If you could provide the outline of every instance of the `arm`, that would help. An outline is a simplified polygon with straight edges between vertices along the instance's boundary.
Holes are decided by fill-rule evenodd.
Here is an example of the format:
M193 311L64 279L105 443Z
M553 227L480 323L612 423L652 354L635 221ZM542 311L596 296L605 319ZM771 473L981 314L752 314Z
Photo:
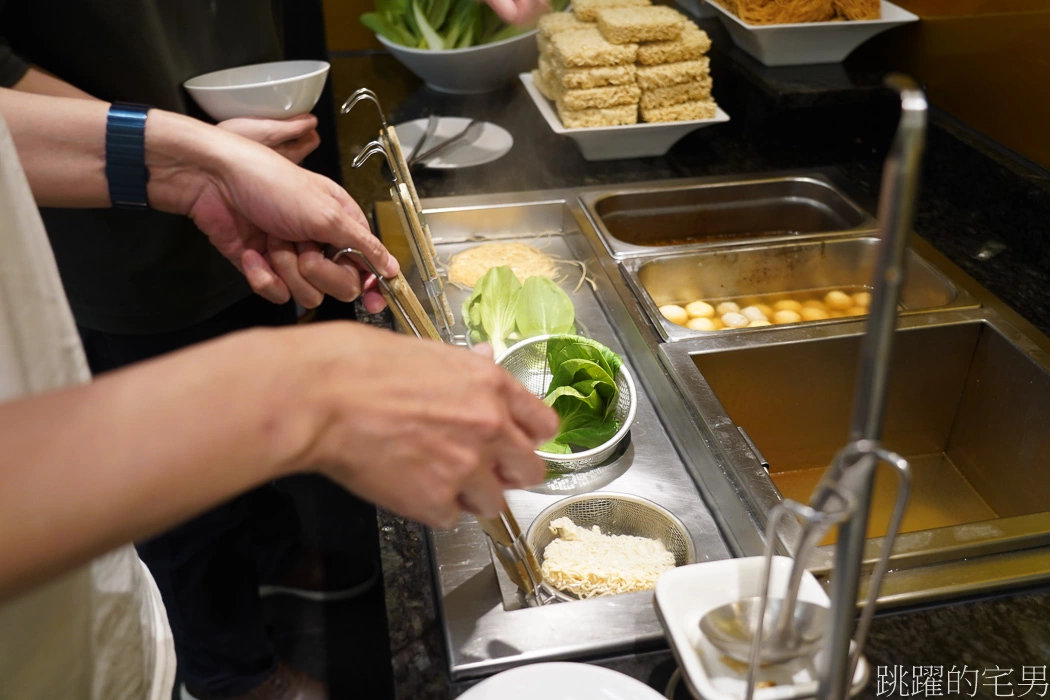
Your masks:
M449 527L457 521L460 507L492 515L503 506L502 489L538 483L545 471L533 449L557 429L557 416L488 359L466 351L349 323L330 323L301 328L240 333L119 372L80 387L0 406L0 484L0 601L122 543L152 535L250 487L287 474L310 470L323 472L363 498L434 526Z
M164 212L189 215L222 254L244 273L255 292L279 304L292 296L305 307L317 306L325 293L347 301L357 297L373 280L363 280L355 268L325 260L321 245L360 248L380 272L391 277L398 271L397 261L371 233L365 215L344 190L329 179L297 167L273 151L250 140L183 115L151 109L146 126L146 164L150 171L148 194L151 206ZM37 202L46 206L103 207L110 205L104 169L105 125L109 104L99 101L45 97L0 88L0 110L8 124ZM365 304L372 312L383 308L382 298L375 291L365 294Z
M35 66L30 66L22 77L12 87L16 90L41 95L93 100L98 99L89 94Z

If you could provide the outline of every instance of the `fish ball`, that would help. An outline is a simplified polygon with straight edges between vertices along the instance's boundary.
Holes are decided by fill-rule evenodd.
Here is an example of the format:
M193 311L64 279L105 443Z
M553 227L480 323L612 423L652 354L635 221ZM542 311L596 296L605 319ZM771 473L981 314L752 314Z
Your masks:
M711 319L712 323L714 326L714 330L721 330L725 328L725 326L721 320L721 319L716 317L716 318Z
M715 314L715 310L713 306L701 300L697 300L686 305L685 310L691 318L712 318Z
M807 307L803 307L800 312L801 318L806 321L812 321L823 320L829 318L829 313L823 308Z
M757 306L751 305L753 306L748 306L742 309L740 313L750 321L764 321L769 319Z
M689 316L685 309L677 305L670 304L668 305L660 306L659 310L664 317L675 324L683 325L689 320Z
M832 309L845 310L854 305L852 298L847 293L837 290L826 293L824 301L828 308Z
M721 317L728 313L738 313L740 309L739 305L734 302L728 301L719 304L716 308L717 314Z
M767 319L773 315L774 311L772 307L767 304L761 303L757 303L753 306L760 310Z
M860 316L868 314L868 310L869 309L857 306L847 308L845 312L847 316Z
M756 327L769 326L773 324L768 320L763 319L761 320L757 320L751 321L749 327Z
M780 300L773 304L773 308L774 312L787 311L798 313L802 307L801 303L796 300L790 299L786 299L784 300Z
M846 312L842 310L834 309L829 309L827 313L829 318L841 318L846 316Z
M811 299L806 301L802 303L802 308L813 308L817 309L826 310L824 302L815 299Z
M781 309L774 313L773 321L778 324L797 323L803 319L798 311L790 309Z
M747 317L740 313L731 311L726 313L721 316L721 320L726 327L733 328L741 328L749 326L750 321Z
M686 324L686 327L693 330L704 331L712 331L717 330L713 319L705 317L695 317L690 319Z
M857 292L852 295L853 305L857 307L867 308L870 306L871 298L871 292Z

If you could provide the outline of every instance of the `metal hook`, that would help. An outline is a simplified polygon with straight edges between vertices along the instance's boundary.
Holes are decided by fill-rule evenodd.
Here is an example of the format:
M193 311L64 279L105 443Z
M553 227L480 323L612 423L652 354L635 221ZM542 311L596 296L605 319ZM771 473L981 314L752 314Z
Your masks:
M345 114L349 113L360 101L365 100L372 102L376 108L381 122L384 128L388 125L377 95L371 90L367 88L360 88L351 95L343 104L340 109L340 113Z
M384 143L379 140L374 140L365 145L364 149L352 160L352 167L356 169L365 163L372 155L381 154L384 156L389 167L393 168L392 162L392 158Z

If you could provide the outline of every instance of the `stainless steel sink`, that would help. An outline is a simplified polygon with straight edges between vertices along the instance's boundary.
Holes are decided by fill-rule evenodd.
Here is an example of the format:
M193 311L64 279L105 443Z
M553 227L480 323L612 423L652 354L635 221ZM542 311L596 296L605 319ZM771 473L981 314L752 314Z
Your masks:
M990 310L910 317L901 320L891 373L883 444L910 459L914 478L912 497L895 552L895 572L888 576L885 601L901 602L998 587L1017 572L1000 571L996 579L960 574L969 558L1050 544L1050 502L1045 497L1050 481L1050 355ZM688 343L663 346L662 351L693 412L714 435L726 467L763 521L782 496L805 502L834 454L847 440L862 328L856 322L853 329L812 334L802 330L753 333L731 345L704 348ZM895 495L895 481L888 477L877 484L869 532L872 559L881 546ZM906 590L900 570L935 565L958 568L950 590L931 586ZM812 568L827 571L834 538L829 536ZM798 531L788 528L781 544L791 551ZM764 460L769 470L754 467Z
M723 245L727 243L795 239L852 230L872 230L875 221L840 190L827 175L804 175L746 180L707 181L695 184L650 185L611 192L587 192L580 199L590 214L603 241L614 255L630 255L686 245Z
M763 298L770 303L781 298L802 298L834 289L857 290L870 287L878 242L876 237L865 236L790 243L723 247L681 252L673 255L641 256L626 259L621 263L630 284L664 340L675 340L725 331L697 331L669 322L657 308L666 304L684 304L698 299L714 303L727 300L737 301L743 307ZM908 251L906 258L907 282L902 292L901 311L906 314L931 309L977 305L971 295L961 290L913 251ZM842 321L830 319L806 323L828 324Z

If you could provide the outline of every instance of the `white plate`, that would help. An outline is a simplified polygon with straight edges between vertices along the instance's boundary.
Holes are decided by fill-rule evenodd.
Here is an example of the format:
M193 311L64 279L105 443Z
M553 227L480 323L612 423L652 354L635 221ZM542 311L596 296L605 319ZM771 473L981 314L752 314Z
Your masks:
M740 700L746 691L746 664L726 664L726 657L708 641L699 628L699 621L705 613L723 604L759 594L764 556L715 561L679 567L660 575L654 595L654 605L685 679L698 696L708 700ZM816 691L818 654L814 659L801 659L783 664L761 668L755 677L759 681L772 681L776 686L755 689L754 700L793 700L812 697ZM810 571L804 571L797 599L827 607L831 605L827 595ZM770 589L776 597L782 597L793 561L790 557L774 557ZM851 694L859 693L869 678L869 665L862 656L854 676Z
M717 12L736 45L767 66L781 66L840 62L863 43L878 34L894 27L919 20L918 16L886 0L881 1L882 18L877 20L812 22L791 24L753 25L745 23L734 14L716 2L707 0L706 4Z
M500 673L476 685L460 696L461 700L663 700L663 695L635 679L618 672L602 667L579 663L552 662L528 665Z
M491 162L505 155L513 147L513 136L499 125L483 121L480 126L475 126L469 138L452 146L420 164L426 167L436 169L450 169L474 166ZM419 152L423 152L458 134L470 123L471 119L456 117L440 117L436 130ZM427 127L428 119L424 118L396 125L395 129L406 158L408 157L417 142L424 134Z
M729 121L729 116L718 106L715 117L710 119L655 123L643 123L621 126L565 129L552 104L537 90L530 73L525 73L518 75L537 108L555 133L573 138L585 159L591 161L624 158L663 156L681 137L699 128Z

